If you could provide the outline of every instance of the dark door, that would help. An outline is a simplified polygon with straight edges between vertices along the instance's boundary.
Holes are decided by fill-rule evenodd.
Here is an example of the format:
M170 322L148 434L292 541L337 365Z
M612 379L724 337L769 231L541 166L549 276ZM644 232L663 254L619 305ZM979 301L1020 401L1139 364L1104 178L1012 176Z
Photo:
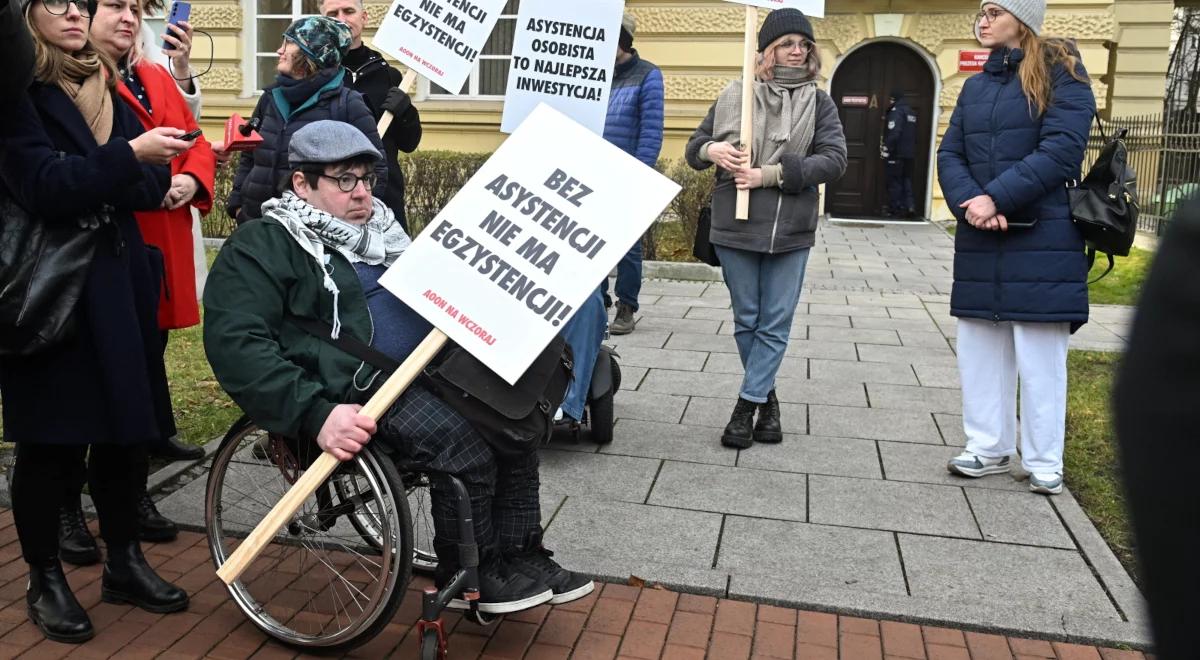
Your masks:
M928 65L910 48L894 43L879 43L866 46L852 53L838 68L832 83L831 94L838 107L847 142L848 162L846 173L840 180L826 186L826 212L836 217L853 218L876 218L881 216L887 200L883 161L879 156L889 92L900 88L919 119L913 173L913 191L919 217L927 216L925 202L928 190L927 174L931 155L929 146L933 128L934 82Z

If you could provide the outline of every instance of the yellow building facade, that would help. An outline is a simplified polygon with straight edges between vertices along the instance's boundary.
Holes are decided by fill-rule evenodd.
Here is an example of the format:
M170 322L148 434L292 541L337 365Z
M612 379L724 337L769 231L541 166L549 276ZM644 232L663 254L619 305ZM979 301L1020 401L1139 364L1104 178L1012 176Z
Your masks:
M851 170L835 190L825 191L825 211L840 217L873 217L882 198L877 138L888 91L899 84L916 109L922 124L914 188L927 217L950 218L936 184L933 153L964 82L972 73L960 72L961 51L978 50L971 28L978 4L967 0L826 0L826 17L812 21L823 57L823 86L841 107L851 151ZM662 157L681 158L684 144L724 84L739 77L744 7L719 0L626 0L638 23L635 45L642 57L658 65L665 75L666 131ZM1104 117L1156 113L1162 111L1174 2L1154 0L1051 0L1043 34L1076 38ZM200 79L204 92L204 126L210 138L216 138L230 113L249 114L261 86L273 78L274 55L283 29L294 17L317 12L317 0L193 0L192 24L212 34L212 48L205 37L197 36L193 66L202 71L212 54L212 70ZM492 151L505 137L499 130L507 58L518 0L511 1L462 96L451 96L422 82L414 96L426 130L421 149ZM367 1L372 27L379 24L389 5Z

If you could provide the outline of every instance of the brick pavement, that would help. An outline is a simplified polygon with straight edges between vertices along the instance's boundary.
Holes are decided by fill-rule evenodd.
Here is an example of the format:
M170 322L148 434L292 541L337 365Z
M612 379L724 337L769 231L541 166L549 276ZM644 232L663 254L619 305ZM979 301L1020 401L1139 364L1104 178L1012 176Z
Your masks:
M451 660L500 659L684 659L737 660L754 658L867 660L871 658L1009 660L1042 659L1144 660L1142 652L1117 650L798 610L762 604L609 583L600 585L590 597L558 607L545 606L506 617L486 629L464 621L457 615L448 615ZM266 638L242 616L215 577L203 534L184 532L174 543L145 546L147 556L162 575L188 589L193 599L187 612L163 616L99 601L100 566L69 569L68 578L97 629L97 637L82 646L48 642L26 618L23 597L26 581L10 510L0 511L0 658L118 658L122 660L214 658L231 660L299 657L297 653ZM379 636L348 658L417 658L417 637L412 623L419 617L419 589L428 583L427 578L415 578L396 617Z

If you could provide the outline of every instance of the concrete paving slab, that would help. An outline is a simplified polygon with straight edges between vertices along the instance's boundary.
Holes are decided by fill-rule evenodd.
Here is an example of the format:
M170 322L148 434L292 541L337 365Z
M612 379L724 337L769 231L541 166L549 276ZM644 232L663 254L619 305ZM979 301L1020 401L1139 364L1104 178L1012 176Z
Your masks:
M957 358L955 353L948 349L938 350L926 348L898 347L864 344L858 347L859 359L864 362L903 364L909 365L920 364L946 366L957 366Z
M682 424L709 428L708 435L712 443L717 444L721 435L720 430L728 423L735 404L732 399L718 399L702 397L692 397L683 416ZM785 434L808 434L808 409L807 405L781 402L781 424Z
M857 359L855 346L852 342L844 341L825 341L793 339L787 343L786 355L792 357L802 357L852 361Z
M926 320L901 319L859 316L851 319L853 327L858 328L925 331L937 331L938 327L931 318Z
M658 459L667 459L717 465L734 466L737 460L737 451L721 446L718 441L719 433L714 434L714 429L706 426L692 426L635 420L620 420L614 429L615 441L600 448L600 453Z
M953 598L962 595L964 576L970 576L972 596L982 602L993 604L998 615L1006 615L1009 610L1021 608L1044 609L1049 607L1062 612L1073 611L1086 614L1088 618L1120 622L1120 617L1102 588L1096 581L1082 556L1076 551L907 535L901 533L899 541L909 583L914 596L935 598L944 597Z
M885 477L889 480L943 485L975 489L993 489L1005 491L1028 492L1027 484L1015 480L1008 475L993 475L975 479L952 475L945 467L947 462L962 451L960 447L950 447L939 445L921 445L909 443L880 441L878 445Z
M646 391L640 390L629 392L622 392L614 399L615 417L622 419L638 419L650 421L676 423L682 419L683 412L687 405L687 396L676 396Z
M934 485L858 479L827 476L811 476L809 483L809 520L814 523L870 529L880 529L952 537L979 539L981 534L961 489Z
M736 465L743 467L820 475L827 475L882 479L876 441L848 438L835 438L787 434L779 445L757 444L749 449L739 452Z
M903 346L931 348L944 350L945 349L952 348L948 339L939 332L912 331L910 330L906 331L902 330L899 334Z
M906 595L905 583L895 541L891 533L873 530L849 529L802 523L765 520L731 516L726 519L717 566L731 575L731 595L760 594L764 585L785 581L810 587L832 588L842 592L889 593L901 596Z
M692 333L700 335L715 335L720 327L720 322L714 321L682 318L683 312L676 318L668 318L649 315L644 316L638 323L634 334L641 330Z
M964 447L966 444L966 436L963 426L962 414L933 413L934 418L945 444L958 447Z
M793 324L814 327L851 328L851 319L847 316L836 316L819 314L803 313L797 313L793 319Z
M833 437L845 437L931 444L943 444L932 417L928 413L881 409L867 409L813 405L809 409L810 434Z
M961 383L958 368L946 366L918 365L912 365L921 386L928 387L961 388Z
M809 327L809 339L827 341L841 341L859 343L868 343L899 346L901 342L900 338L896 331L884 329L846 328Z
M888 306L887 310L890 318L900 319L921 320L930 317L930 312L923 308L913 308Z
M629 502L643 502L650 491L661 462L654 459L560 451L552 449L542 449L541 453L540 475L542 488L548 492L571 496L582 495L614 501Z
M869 383L866 384L868 397L872 408L885 408L915 411L941 412L956 413L962 411L961 391L957 389L922 387Z
M641 329L627 335L616 336L612 336L606 343L618 349L631 346L657 348L662 348L667 342L671 335L670 331L654 331L646 329Z
M681 371L701 371L708 357L708 352L667 350L631 346L622 348L619 352L622 369L627 365L636 367L659 368Z
M889 317L886 307L873 305L838 305L820 304L814 303L810 308L809 314L837 316L860 317L878 317L885 318Z
M1076 546L1047 498L1031 492L1010 492L982 489L970 489L965 491L985 540L990 541L1069 549L1074 550Z
M660 280L645 280L642 284L641 293L664 296L699 296L709 288L708 283L696 282L683 282Z
M622 351L622 357L618 359L622 373L621 384L621 390L636 390L638 386L644 378L649 369L642 367L638 367L625 364L623 360L624 351Z
M674 332L664 347L673 350L683 350L730 353L737 353L737 347L732 335L701 334Z
M567 499L546 531L545 541L567 568L577 567L593 573L603 573L619 579L635 574L650 579L656 576L640 574L640 570L654 566L670 568L678 574L687 571L710 572L716 551L722 515L573 496Z
M732 353L710 353L703 369L703 372L727 374L743 374L743 369L739 355ZM808 375L808 359L800 357L785 357L781 363L778 376L783 378L806 379Z
M813 380L909 385L918 386L917 377L910 365L812 359L810 363L810 376Z
M676 508L753 517L802 521L806 521L806 475L783 472L666 461L658 475L648 500L649 504Z

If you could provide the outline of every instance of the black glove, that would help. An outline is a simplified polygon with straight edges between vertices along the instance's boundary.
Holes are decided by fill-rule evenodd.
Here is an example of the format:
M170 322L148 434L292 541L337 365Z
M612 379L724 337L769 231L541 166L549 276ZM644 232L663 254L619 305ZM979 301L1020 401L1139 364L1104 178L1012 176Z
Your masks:
M390 88L382 104L382 110L392 113L394 117L398 118L404 115L412 106L412 102L409 94L398 88Z

